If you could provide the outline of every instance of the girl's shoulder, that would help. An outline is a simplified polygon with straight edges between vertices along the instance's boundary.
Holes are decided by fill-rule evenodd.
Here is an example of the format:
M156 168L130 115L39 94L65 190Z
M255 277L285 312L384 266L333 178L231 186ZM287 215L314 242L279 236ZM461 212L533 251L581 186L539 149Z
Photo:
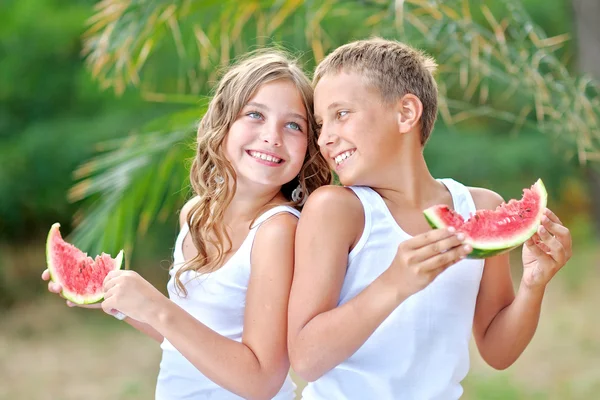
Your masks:
M180 227L183 227L187 222L188 216L193 207L197 204L200 199L200 196L194 196L194 197L187 201L181 209L179 217Z

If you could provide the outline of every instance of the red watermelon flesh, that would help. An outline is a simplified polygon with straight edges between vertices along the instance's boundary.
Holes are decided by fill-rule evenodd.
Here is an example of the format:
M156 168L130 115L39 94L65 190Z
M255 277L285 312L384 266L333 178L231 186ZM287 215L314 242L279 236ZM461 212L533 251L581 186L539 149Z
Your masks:
M48 235L46 251L47 263L52 281L60 284L63 288L62 295L67 299L77 304L90 304L102 300L104 295L102 288L104 279L110 271L121 269L123 254L122 249L114 259L109 255L102 253L93 259L73 245L63 240L59 230L60 224L56 223L52 225Z
M465 234L466 238L465 242L473 246L473 251L468 257L475 258L485 258L508 251L522 244L536 232L539 226L547 204L547 192L542 181L538 180L532 187L523 191L523 196L521 200L512 199L507 203L503 203L494 210L479 210L466 221L458 214L445 205L439 205L431 207L424 211L425 216L432 228L445 228L452 227Z

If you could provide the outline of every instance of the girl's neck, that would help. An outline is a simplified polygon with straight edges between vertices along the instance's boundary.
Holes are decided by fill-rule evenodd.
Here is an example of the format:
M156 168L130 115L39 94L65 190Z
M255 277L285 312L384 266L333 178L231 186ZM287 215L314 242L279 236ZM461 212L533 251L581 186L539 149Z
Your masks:
M237 189L230 204L228 206L224 216L226 225L236 221L250 221L257 217L259 212L268 204L276 204L285 202L285 199L281 193L280 189L274 189L262 191L252 190L246 189L238 184Z

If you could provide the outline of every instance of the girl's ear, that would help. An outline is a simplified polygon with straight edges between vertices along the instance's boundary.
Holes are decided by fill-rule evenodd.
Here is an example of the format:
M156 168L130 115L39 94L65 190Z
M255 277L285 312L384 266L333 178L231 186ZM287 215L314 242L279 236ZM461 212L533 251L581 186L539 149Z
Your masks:
M418 97L412 94L405 94L396 104L397 119L400 133L407 133L419 126L419 122L422 115L423 109L422 103Z

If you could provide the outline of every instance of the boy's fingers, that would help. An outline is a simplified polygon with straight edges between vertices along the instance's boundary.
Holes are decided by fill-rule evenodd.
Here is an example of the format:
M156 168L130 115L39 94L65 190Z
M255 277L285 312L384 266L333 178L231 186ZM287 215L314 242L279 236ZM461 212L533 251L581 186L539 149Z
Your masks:
M542 226L538 229L539 234L543 242L539 244L540 250L541 252L541 244L545 245L548 249L553 259L560 264L564 264L566 254L561 242L557 240L557 238L553 236Z
M441 254L439 254L428 259L422 263L424 271L437 271L439 270L438 274L450 266L454 264L459 261L473 250L467 245L462 246L458 246Z
M550 209L546 208L545 212L544 213L549 219L555 223L562 225L563 225L561 221Z
M545 228L553 235L561 238L565 238L569 236L570 233L568 228L567 228L559 223L555 222L548 218L542 217L542 223Z
M422 234L416 236L404 242L407 249L415 250L439 241L456 235L456 231L452 227L447 229L434 229Z
M541 249L539 245L544 243L540 241L537 242L533 240L533 237L525 242L525 244L527 247L538 259L542 257L547 256L543 250Z
M414 251L414 258L416 262L421 262L426 260L430 258L446 252L462 244L462 240L464 240L464 235L461 239L460 236L452 235L449 237L430 244Z
M572 243L571 233L570 233L569 229L559 223L555 222L548 218L544 217L542 219L542 226L552 235L557 239L565 250L568 257L571 255Z

